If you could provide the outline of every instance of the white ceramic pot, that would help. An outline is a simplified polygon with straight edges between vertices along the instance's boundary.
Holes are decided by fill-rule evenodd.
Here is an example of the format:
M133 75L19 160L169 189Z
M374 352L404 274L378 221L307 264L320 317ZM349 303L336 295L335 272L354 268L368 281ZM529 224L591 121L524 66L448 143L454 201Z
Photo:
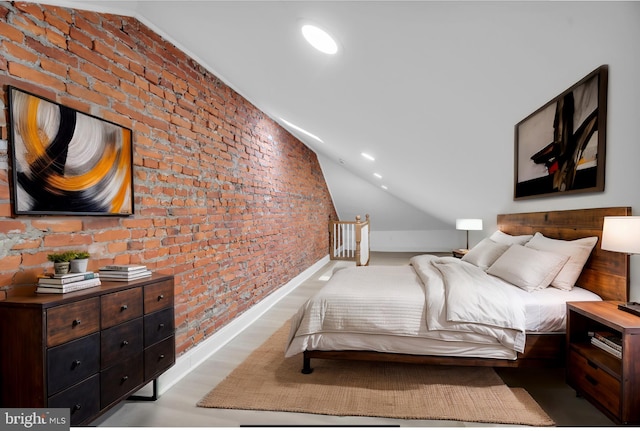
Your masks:
M80 273L85 272L87 271L88 261L90 259L73 259L70 263L70 272L73 273Z

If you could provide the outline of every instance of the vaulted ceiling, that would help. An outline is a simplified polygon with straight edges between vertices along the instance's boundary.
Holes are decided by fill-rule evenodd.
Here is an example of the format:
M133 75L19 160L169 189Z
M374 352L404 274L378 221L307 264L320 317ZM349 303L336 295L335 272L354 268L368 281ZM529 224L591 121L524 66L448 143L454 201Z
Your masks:
M318 153L339 214L376 210L380 219L397 219L411 229L437 229L451 224L456 217L492 217L512 205L513 169L513 125L603 63L607 64L609 47L599 20L624 20L616 25L632 24L638 15L629 17L619 6L596 2L368 1L141 1L135 2L67 1L70 6L133 15L181 48ZM301 36L300 25L312 21L329 32L338 40L339 52L332 56L314 50ZM300 132L283 120L306 130L323 142ZM362 151L375 157L375 162L363 158Z

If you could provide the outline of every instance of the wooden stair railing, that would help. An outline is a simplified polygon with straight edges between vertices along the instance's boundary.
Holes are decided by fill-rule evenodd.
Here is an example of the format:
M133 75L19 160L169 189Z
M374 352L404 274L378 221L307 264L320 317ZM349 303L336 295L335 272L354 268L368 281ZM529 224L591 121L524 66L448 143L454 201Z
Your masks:
M330 247L330 260L336 260L355 261L357 266L365 266L369 264L369 249L370 221L368 213L363 222L360 216L356 216L356 221L335 221L331 220L329 223Z

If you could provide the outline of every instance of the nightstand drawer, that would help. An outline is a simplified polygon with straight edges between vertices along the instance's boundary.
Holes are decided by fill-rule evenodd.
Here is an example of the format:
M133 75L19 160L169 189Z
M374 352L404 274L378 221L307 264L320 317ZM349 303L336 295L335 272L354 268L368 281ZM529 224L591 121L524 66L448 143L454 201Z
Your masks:
M65 305L54 307L48 310L46 315L47 335L47 346L52 347L83 336L96 332L100 329L100 323L98 318L100 307L99 298L93 298L75 302Z
M99 356L100 334L96 333L89 336L49 349L47 355L48 395L52 395L78 382L99 371Z
M620 399L621 389L620 382L615 378L600 368L595 364L576 352L572 350L569 353L568 369L567 369L569 380L575 383L580 390L591 396L607 409L616 415L620 414Z
M101 297L101 319L102 329L104 329L135 318L142 316L143 303L142 302L142 288L134 288L106 295Z

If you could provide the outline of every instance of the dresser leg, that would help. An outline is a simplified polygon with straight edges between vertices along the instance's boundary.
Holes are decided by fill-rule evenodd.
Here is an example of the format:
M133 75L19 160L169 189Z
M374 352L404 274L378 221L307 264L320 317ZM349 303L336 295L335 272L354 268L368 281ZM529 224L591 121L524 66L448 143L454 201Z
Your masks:
M129 396L127 400L138 401L154 401L158 399L157 384L157 379L153 379L153 393L151 396L133 395Z

